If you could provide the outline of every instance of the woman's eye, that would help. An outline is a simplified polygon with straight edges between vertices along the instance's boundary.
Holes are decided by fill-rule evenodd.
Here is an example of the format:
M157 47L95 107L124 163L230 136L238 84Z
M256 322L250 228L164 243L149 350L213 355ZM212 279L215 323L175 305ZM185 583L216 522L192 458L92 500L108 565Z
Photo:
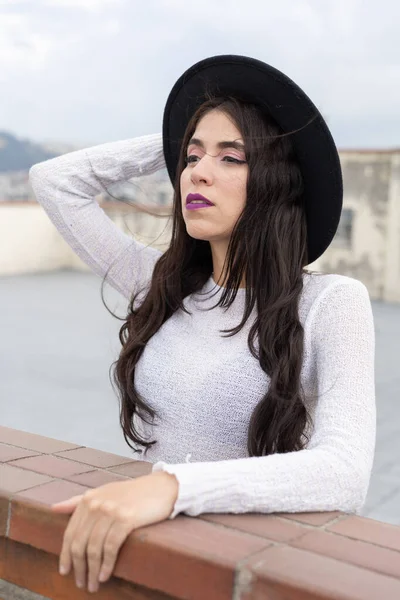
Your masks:
M190 159L194 159L199 158L195 155L189 155L191 156L187 156L185 160L187 164L188 163L190 163L194 161Z
M243 164L247 161L240 160L230 156L224 156L223 160L229 163L239 164ZM191 159L198 159L199 157L195 155L188 155L185 160L186 164L192 163L195 161Z
M223 158L226 159L227 159L228 162L232 162L238 164L243 164L246 162L229 156L227 156Z

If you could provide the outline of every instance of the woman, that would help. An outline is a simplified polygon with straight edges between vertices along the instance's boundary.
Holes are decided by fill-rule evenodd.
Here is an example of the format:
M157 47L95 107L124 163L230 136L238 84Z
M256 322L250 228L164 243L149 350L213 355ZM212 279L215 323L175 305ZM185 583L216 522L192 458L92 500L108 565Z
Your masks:
M258 60L238 56L218 56L201 61L186 71L173 87L164 111L163 136L155 135L98 146L61 156L32 167L30 175L35 194L62 235L84 261L132 301L120 335L122 346L114 374L121 402L121 422L127 443L154 464L150 475L132 481L113 483L54 506L55 511L73 513L65 534L60 564L67 573L73 564L78 584L94 589L111 575L119 548L133 529L185 513L192 516L207 512L295 512L340 510L359 513L367 494L375 444L374 329L369 295L363 283L344 276L312 273L305 268L324 252L336 232L342 205L342 180L337 150L322 116L301 89L285 75ZM93 197L112 183L166 167L175 187L172 240L165 254L142 245L120 232L95 202Z

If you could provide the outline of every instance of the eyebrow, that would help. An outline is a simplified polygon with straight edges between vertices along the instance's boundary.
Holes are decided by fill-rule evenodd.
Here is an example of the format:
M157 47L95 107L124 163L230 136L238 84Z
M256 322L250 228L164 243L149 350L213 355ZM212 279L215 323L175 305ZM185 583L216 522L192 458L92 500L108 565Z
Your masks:
M221 141L217 143L217 147L221 149L229 148L233 148L240 151L245 151L245 146L241 142L235 141ZM189 140L188 147L191 145L196 145L204 149L204 145L203 141L198 138L194 138L194 137Z

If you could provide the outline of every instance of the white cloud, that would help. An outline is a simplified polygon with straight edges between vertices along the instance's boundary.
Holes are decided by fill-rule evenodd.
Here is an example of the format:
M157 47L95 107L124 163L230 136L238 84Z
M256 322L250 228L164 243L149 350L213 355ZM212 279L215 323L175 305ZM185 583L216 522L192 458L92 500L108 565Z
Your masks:
M47 7L64 7L70 9L76 9L88 11L93 12L99 12L104 10L111 6L115 8L116 6L124 4L125 0L41 0L42 6Z
M1 78L5 81L5 75L7 71L11 72L17 69L25 70L27 69L36 70L42 67L46 60L51 47L51 40L47 37L33 31L30 26L28 18L24 15L12 14L0 15L0 69L2 72Z
M284 71L299 84L329 118L339 142L387 145L400 138L398 107L400 103L400 42L396 23L400 17L400 3L396 0L381 0L378 4L361 0L245 0L204 0L200 3L189 3L185 0L149 0L139 3L126 0L52 0L0 1L0 82L7 87L7 94L1 98L0 128L8 128L20 135L69 141L90 140L98 142L159 130L165 101L173 84L185 69L200 59L217 54L243 54L256 57ZM369 142L367 123L378 124L372 134Z
M362 4L363 0L336 0L333 2L331 1L326 4L327 8L327 16L331 24L338 34L339 33L344 36L351 36L354 31L354 25L356 21L358 13Z
M118 34L121 30L121 24L119 20L115 18L112 18L105 22L103 29L104 33L108 34L109 35L114 35Z

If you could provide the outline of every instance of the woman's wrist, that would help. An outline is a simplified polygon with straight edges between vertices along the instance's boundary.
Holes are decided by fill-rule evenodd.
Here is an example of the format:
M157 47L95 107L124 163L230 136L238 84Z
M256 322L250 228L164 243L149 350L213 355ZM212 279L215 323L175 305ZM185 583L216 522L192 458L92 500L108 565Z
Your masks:
M167 492L171 497L172 506L171 511L172 513L172 510L178 497L179 491L179 484L178 480L174 474L169 473L165 471L157 471L149 474L153 477L157 477L163 481L164 479Z

